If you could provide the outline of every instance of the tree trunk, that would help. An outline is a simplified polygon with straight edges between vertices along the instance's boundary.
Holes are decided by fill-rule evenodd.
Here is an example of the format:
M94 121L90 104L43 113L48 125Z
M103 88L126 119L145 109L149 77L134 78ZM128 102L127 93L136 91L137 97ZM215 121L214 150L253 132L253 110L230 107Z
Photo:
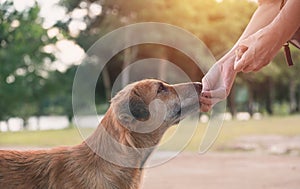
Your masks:
M228 105L229 110L233 118L235 117L237 112L236 108L235 97L236 90L234 89L236 88L235 85L235 83L232 87L231 91L227 99Z
M274 85L273 87L273 82L271 78L268 78L267 81L267 87L268 91L267 89L266 100L266 111L267 111L269 115L273 115L273 107L272 105L274 97L273 91Z
M296 112L297 107L296 92L296 86L297 88L296 82L292 79L290 79L289 86L289 93L290 109L290 114L292 114Z
M29 117L22 118L23 120L23 130L28 130L29 126L29 121L28 123Z
M105 92L106 98L108 101L111 99L111 82L109 74L107 67L104 67L104 68L102 72L103 83L105 88Z
M123 89L126 85L128 85L130 81L130 70L128 66L132 63L137 55L138 49L137 47L131 47L124 50L124 59L122 67L122 85Z
M124 50L124 59L122 67L122 88L123 88L127 85L128 85L130 78L129 79L130 75L130 70L128 66L130 64L131 60L131 48L128 48Z
M248 112L251 116L251 118L254 112L254 96L253 92L254 93L250 84L248 86L248 97L249 95L248 104Z
M299 94L300 90L300 86L298 84L298 90L297 88L298 94L298 101L297 112L300 112L300 92Z

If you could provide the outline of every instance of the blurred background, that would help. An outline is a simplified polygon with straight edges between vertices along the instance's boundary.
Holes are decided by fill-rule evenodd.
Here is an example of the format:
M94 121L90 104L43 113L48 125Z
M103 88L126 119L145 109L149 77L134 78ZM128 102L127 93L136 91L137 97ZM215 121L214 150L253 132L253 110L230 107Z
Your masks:
M119 0L25 0L0 0L0 146L51 146L59 144L75 144L82 140L73 127L72 94L72 85L76 70L83 58L85 53L94 42L109 32L126 25L141 22L157 22L168 23L183 28L192 33L206 44L217 60L230 49L243 31L257 6L257 2L248 0L142 0L133 0L129 1ZM220 144L232 141L241 136L266 134L284 136L299 136L300 106L300 52L291 46L293 60L296 64L292 67L288 67L282 51L268 66L258 73L239 74L230 95L227 100L227 110L224 128L218 140ZM201 81L203 74L187 56L173 48L160 45L146 44L131 47L117 54L105 68L98 81L96 92L96 102L99 115L105 114L111 95L112 85L124 68L137 60L145 58L158 58L168 60L179 67L194 81ZM208 120L207 114L203 114L200 119L203 126L199 128L202 133ZM196 142L192 142L188 149L197 150ZM224 145L215 145L217 149L224 149ZM87 127L97 127L94 125L89 125L87 120ZM56 136L57 140L47 140ZM128 40L124 34L124 39L115 40ZM61 129L56 132L52 129Z
M203 41L217 60L231 48L243 31L257 6L257 2L252 0L50 0L0 0L0 149L26 149L45 148L60 145L73 145L81 143L83 138L74 126L72 104L72 86L76 70L90 46L104 35L120 27L130 24L149 21L167 23L180 27L190 32ZM175 150L180 146L185 146L186 152L165 164L147 171L144 188L187 188L192 189L201 186L208 189L225 188L273 188L299 188L300 152L300 51L291 47L292 55L295 65L288 68L282 51L267 67L257 73L238 74L232 90L227 100L227 111L222 129L209 154L195 157L209 120L209 114L201 114L199 124L194 134L190 126L195 123L195 118L186 118L182 124L186 128L172 138L172 142L162 147L162 153L156 153L156 158L165 157L170 151ZM155 58L167 60L180 68L194 81L201 81L203 74L193 61L180 51L163 45L145 44L128 48L114 56L105 67L98 80L95 100L100 120L108 107L113 84L124 69L134 62L147 58ZM83 120L84 128L92 132L96 126L90 123L91 118L88 114ZM170 140L177 128L171 127L165 135L162 142ZM163 67L157 67L158 78L163 78L167 70ZM124 38L115 40L131 40L124 33ZM191 136L188 142L183 140Z

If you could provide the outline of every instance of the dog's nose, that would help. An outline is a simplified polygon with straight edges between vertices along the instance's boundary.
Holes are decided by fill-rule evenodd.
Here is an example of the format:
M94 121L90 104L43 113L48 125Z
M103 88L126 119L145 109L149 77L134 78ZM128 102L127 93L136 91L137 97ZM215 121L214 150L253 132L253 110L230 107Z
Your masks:
M198 94L198 95L201 94L202 90L202 83L200 82L193 82L194 87L196 91Z

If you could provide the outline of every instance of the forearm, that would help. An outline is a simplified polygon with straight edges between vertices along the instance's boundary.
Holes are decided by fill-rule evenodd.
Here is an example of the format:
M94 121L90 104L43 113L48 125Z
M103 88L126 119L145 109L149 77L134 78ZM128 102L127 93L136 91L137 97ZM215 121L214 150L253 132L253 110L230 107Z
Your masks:
M253 34L262 28L266 26L272 22L274 18L279 14L280 8L281 0L272 0L270 1L265 0L259 1L259 6L254 13L248 24L246 28L238 40L229 52L218 61L222 62L229 58L235 57L235 51L237 48L240 41L244 39Z
M259 1L259 6L256 11L255 11L246 28L243 33L240 37L236 44L237 44L242 40L248 37L256 32L261 29L270 24L278 14L280 12L280 8L281 0L275 0L269 1L263 0L265 1Z
M277 33L279 37L276 42L280 45L284 44L287 41L292 38L293 34L297 31L300 26L300 12L299 14L300 6L300 0L288 0L280 12L268 27L270 32Z

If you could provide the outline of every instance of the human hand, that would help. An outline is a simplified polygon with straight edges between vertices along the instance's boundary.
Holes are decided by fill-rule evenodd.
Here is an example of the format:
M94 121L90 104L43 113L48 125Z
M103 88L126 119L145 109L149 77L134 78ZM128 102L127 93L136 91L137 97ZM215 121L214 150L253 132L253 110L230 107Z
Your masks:
M204 77L202 80L203 90L202 88L202 93L200 98L201 106L201 111L206 112L207 112L217 103L223 100L228 96L235 78L236 77L236 73L233 68L233 63L235 59L235 56L230 54L230 55L225 57L221 60L213 65L213 66Z
M267 27L258 31L252 35L245 39L240 42L237 50L236 51L236 59L234 63L234 70L237 72L247 72L258 71L269 63L274 57L281 48L282 44L278 42L279 36L277 32L272 31Z

